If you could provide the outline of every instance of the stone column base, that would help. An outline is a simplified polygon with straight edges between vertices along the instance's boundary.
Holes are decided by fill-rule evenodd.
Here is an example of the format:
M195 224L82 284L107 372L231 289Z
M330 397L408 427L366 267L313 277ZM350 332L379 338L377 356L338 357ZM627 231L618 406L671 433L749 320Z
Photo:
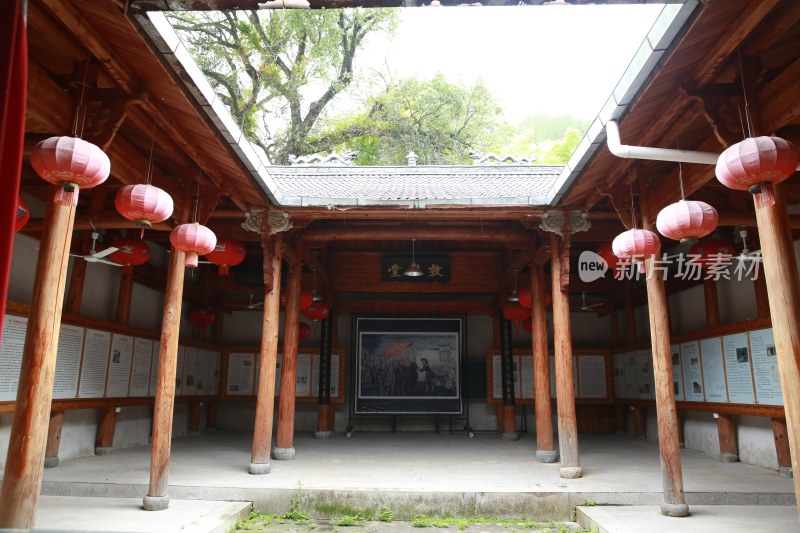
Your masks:
M318 439L327 439L332 437L334 432L330 430L326 430L328 431L317 431L314 433L314 437Z
M779 467L779 474L784 477L791 478L793 478L793 470L791 466L783 466Z
M271 469L270 463L253 463L251 462L249 466L249 473L253 475L262 475L270 473Z
M143 506L144 510L149 511L155 511L166 510L169 506L169 496L145 496L143 499Z
M95 455L111 455L113 452L113 447L108 446L110 447L96 447L95 450Z
M720 459L723 462L739 462L739 458L738 454L724 453L722 453Z
M558 461L558 452L554 450L536 450L536 458L538 462L543 463L554 463Z
M662 514L673 517L684 517L689 515L689 510L688 505L684 503L683 504L677 503L679 504L663 502L660 505L660 507Z
M47 468L52 468L56 467L59 463L59 459L56 455L56 457L45 457L44 462L44 467Z
M512 432L503 432L502 435L502 440L508 440L515 441L519 439L519 435L518 432L514 431Z
M293 460L295 457L295 447L285 448L279 448L275 447L271 453L272 459L279 460Z
M567 479L574 479L582 477L582 470L580 466L574 467L566 467L562 466L560 469L560 477Z

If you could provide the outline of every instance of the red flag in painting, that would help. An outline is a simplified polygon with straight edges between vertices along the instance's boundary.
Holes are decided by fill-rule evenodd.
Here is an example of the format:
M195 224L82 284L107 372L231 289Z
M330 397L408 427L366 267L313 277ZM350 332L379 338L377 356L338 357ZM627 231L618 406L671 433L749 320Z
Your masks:
M0 179L4 191L0 195L0 318L4 315L14 234L14 229L21 171L24 137L27 82L27 41L24 17L23 0L1 0L0 5Z
M384 352L384 357L396 357L403 356L413 344L411 341L394 341L389 344Z

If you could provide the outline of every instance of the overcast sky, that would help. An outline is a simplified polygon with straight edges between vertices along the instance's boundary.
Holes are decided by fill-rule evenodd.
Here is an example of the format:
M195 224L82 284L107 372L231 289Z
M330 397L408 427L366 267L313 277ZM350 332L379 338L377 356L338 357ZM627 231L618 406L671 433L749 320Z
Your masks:
M387 63L395 76L428 78L440 70L450 79L471 83L480 76L505 109L509 120L515 122L536 112L565 113L588 119L595 117L662 9L662 5L639 5L479 7L403 8L399 27L392 42L373 38L365 52L356 61L386 73Z

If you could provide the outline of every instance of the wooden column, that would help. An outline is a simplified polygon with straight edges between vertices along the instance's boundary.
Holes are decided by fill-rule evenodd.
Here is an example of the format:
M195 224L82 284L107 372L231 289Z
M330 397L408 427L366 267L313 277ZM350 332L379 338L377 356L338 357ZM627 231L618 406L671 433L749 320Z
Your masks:
M784 403L784 408L793 469L797 471L800 458L800 362L797 357L800 352L800 284L786 209L785 199L779 186L774 187L775 203L768 206L756 199L756 214L763 260L762 267L766 280L771 318ZM795 493L800 495L800 476L794 476Z
M101 416L96 436L95 455L111 455L113 448L113 444L117 415L117 411L116 407L106 407L102 409Z
M80 311L85 280L87 261L77 258L73 263L64 308L64 312L77 315ZM80 246L80 253L84 253L88 251L88 247Z
M753 279L757 309L757 316L760 318L770 318L769 300L766 283L766 279L762 272L754 280Z
M619 403L620 399L615 397L615 429L617 434L625 434L627 429L627 418L624 404ZM611 341L611 346L616 347L620 345L619 324L618 320L616 303L612 300L611 304L610 315Z
M716 327L720 325L720 310L719 305L717 285L715 281L710 279L704 279L703 284L705 308L706 322L708 328Z
M561 478L577 478L583 476L579 461L578 435L574 397L574 390L569 297L566 284L568 280L563 277L569 275L569 247L554 234L550 234L551 251L552 289L554 333L559 450L561 468L560 473ZM568 237L568 226L564 230Z
M129 325L130 311L132 298L133 282L133 276L132 269L128 268L122 268L121 273L115 319L117 323Z
M18 389L0 497L0 528L33 528L39 499L47 439L54 376L71 238L74 221L75 205L62 206L48 201L46 207L45 222L40 241L33 292L18 384Z
M149 492L143 499L144 510L164 510L170 505L167 492L175 392L175 384L185 266L184 265L185 253L172 247L170 255L160 341L159 362L153 420Z
M536 455L537 461L544 463L555 463L558 459L558 453L554 447L554 441L550 384L550 370L547 331L545 297L545 276L542 268L536 266L532 261L531 265L532 335L532 345L534 372L534 397L537 446Z
M646 411L644 407L639 405L631 406L633 412L633 416L634 436L638 438L645 439L646 437Z
M654 374L654 382L659 443L661 459L663 490L662 513L671 516L688 516L689 506L685 503L678 431L678 415L675 401L673 380L667 297L663 277L663 271L649 268L652 259L646 260L647 272L646 281ZM651 214L643 197L642 213L643 227L655 232L654 222L655 216Z
M787 426L785 418L776 417L771 419L772 427L776 450L777 460L780 474L785 477L792 477L793 475L789 442L787 434Z
M298 341L299 319L299 299L301 290L302 266L298 250L297 259L291 262L288 269L287 298L284 323L283 356L279 398L279 412L276 445L271 458L278 460L289 460L295 458L295 450L293 446L293 441Z
M495 406L495 410L497 431L501 433L505 432L504 419L504 413L502 401L499 401Z
M217 412L218 402L213 400L207 402L206 425L206 430L215 430L217 421Z
M282 255L283 237L282 232L269 237L268 229L264 227L265 236L262 242L265 287L262 326L262 334L259 358L260 366L256 405L256 412L253 443L249 472L254 475L267 474L271 471L270 459L274 414L275 380L278 345L278 335L280 316L281 259Z
M731 414L718 413L718 429L720 453L720 458L722 462L738 462L739 460L736 432L736 428Z
M188 435L199 435L200 433L202 406L202 402L197 401L189 403L188 422Z
M318 389L318 414L317 429L314 434L315 438L330 438L333 433L333 428L330 423L331 419L330 413L331 409L330 397L331 369L332 333L332 328L333 320L330 313L327 318L321 321L320 338L319 378Z
M44 464L45 468L51 468L57 466L59 461L58 455L61 436L61 431L63 426L64 414L63 410L51 411L48 431Z

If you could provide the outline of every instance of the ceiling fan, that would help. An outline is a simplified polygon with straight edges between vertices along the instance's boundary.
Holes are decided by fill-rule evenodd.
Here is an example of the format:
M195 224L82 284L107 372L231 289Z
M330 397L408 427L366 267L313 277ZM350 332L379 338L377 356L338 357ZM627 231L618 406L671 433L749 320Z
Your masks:
M604 305L602 302L591 304L587 304L586 299L586 293L582 291L581 296L581 305L579 309L582 311L588 311L596 307L598 307Z
M119 250L117 247L109 247L100 251L96 251L96 244L99 234L97 231L92 231L91 235L92 239L92 244L90 252L86 255L73 254L69 254L70 256L83 258L86 261L90 263L101 263L118 267L123 265L104 259L105 257Z
M742 240L743 246L739 256L735 257L741 261L750 260L756 260L761 257L761 250L750 251L747 246L747 242L748 230L745 228L741 228L738 233Z
M263 300L259 302L254 302L253 295L252 291L249 295L248 305L247 303L246 308L249 310L259 308L263 306L264 305L264 301Z

